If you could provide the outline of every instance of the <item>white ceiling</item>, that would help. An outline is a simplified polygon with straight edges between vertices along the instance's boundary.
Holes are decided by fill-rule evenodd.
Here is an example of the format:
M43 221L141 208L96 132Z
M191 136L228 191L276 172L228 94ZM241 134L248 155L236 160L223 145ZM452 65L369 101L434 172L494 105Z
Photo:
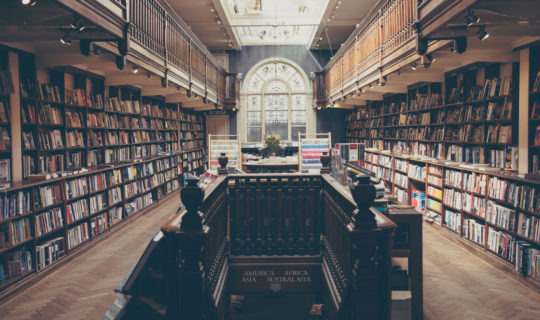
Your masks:
M237 39L242 46L259 45L303 45L308 46L312 41L315 35L317 28L328 5L328 0L221 0L221 4L225 12L226 17Z
M357 24L361 23L369 12L379 0L207 0L190 1L186 0L167 0L197 36L210 50L217 51L235 49L239 50L245 45L269 45L300 44L305 45L312 49L326 50L331 49L335 52L354 30ZM279 41L272 36L273 29L282 34L286 30L288 34L286 41ZM234 15L234 4L242 15ZM268 32L263 36L266 40L259 39L263 31ZM280 25L283 20L283 26L274 28L267 26ZM308 12L298 12L303 10Z

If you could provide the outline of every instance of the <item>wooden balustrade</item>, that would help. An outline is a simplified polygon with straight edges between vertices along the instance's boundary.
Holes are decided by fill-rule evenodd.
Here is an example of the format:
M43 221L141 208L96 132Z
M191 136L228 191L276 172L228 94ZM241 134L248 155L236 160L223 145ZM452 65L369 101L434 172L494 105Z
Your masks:
M191 319L201 319L207 317L214 319L223 319L227 305L225 301L224 291L226 274L226 259L228 255L227 224L227 216L228 206L227 202L226 177L220 177L205 192L196 185L197 179L188 179L188 186L181 189L181 197L186 209L169 219L161 229L168 241L168 251L170 256L168 260L168 275L170 287L167 291L170 297L167 307L167 319L174 319L182 318Z
M166 34L167 60L174 66L187 73L189 73L189 37L176 22L172 16L167 15L167 30Z
M163 86L171 81L193 90L200 95L223 106L225 94L225 72L205 46L200 42L170 5L166 1L158 0L109 0L111 4L105 5L106 0L80 0L73 4L66 0L56 0L61 4L71 9L77 14L99 25L114 36L118 43L119 55L117 63L121 69L125 64L124 55L131 55L131 59L139 59L140 66L154 72L158 72L163 78ZM237 95L231 97L231 99L238 99Z
M388 0L380 9L374 12L372 17L356 32L351 37L352 41L347 41L345 46L340 49L333 60L325 68L325 81L327 90L326 95L332 100L341 98L344 93L343 89L350 84L356 86L363 77L363 73L368 72L376 67L382 70L384 68L383 59L412 39L415 33L414 25L417 19L418 0Z
M322 175L321 195L323 210L323 231L321 237L321 254L323 258L323 273L327 281L328 293L325 297L329 318L358 319L389 319L391 295L389 276L391 265L389 254L396 225L392 221L376 212L371 206L375 197L374 187L367 184L355 186L351 196L347 191L332 178L327 175Z
M222 319L226 313L228 266L229 255L259 257L268 262L269 257L304 256L311 259L315 256L321 256L323 275L327 285L325 302L328 306L330 319L389 319L390 295L389 279L390 265L389 250L395 225L370 207L375 196L373 187L368 185L357 186L349 193L329 175L297 174L271 174L267 175L250 174L246 175L220 175L204 192L195 185L196 180L188 180L188 186L182 189L181 194L186 210L170 218L162 228L168 244L168 297L167 315L169 319L186 318L209 318Z
M229 175L231 185L229 194L230 212L230 224L231 254L236 255L306 255L319 253L320 216L319 212L320 206L320 176L314 175Z

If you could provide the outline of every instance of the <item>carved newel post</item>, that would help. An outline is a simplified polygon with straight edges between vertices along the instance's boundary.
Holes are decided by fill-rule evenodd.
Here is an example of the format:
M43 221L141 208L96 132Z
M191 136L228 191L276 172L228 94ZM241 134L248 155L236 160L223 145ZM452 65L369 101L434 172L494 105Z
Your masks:
M218 168L218 175L227 175L228 173L227 166L228 162L228 158L226 155L226 153L220 153L220 157L218 159L219 165L220 163L220 168Z
M320 170L320 173L323 174L329 174L330 172L329 164L330 162L330 157L328 154L328 152L324 151L320 157L320 159L322 166Z
M377 226L374 214L371 212L370 208L373 204L376 196L376 191L374 186L370 184L370 177L367 175L357 176L359 181L349 188L353 198L356 203L357 207L353 214L352 220L355 226L355 229L361 229L363 230L375 228Z
M180 288L179 292L180 318L185 319L202 319L204 310L203 305L205 300L204 297L203 278L204 270L202 266L202 262L204 253L204 243L206 235L203 229L202 218L199 213L199 209L204 197L204 192L197 184L199 179L195 177L191 177L187 179L188 185L182 188L181 193L181 199L187 211L183 217L177 237L179 252L179 269L180 267L179 284Z
M197 184L199 181L199 179L195 177L188 177L187 180L188 185L183 187L181 190L181 199L187 211L187 212L182 219L181 226L181 231L198 231L202 230L202 219L198 212L198 209L204 197L204 192Z
M388 227L382 222L378 226L374 214L370 208L373 204L376 196L375 187L369 183L370 176L362 175L357 183L350 190L358 208L354 210L351 220L354 225L354 230L351 235L351 245L352 276L350 290L351 313L349 318L354 320L367 319L377 319L383 320L390 319L390 269L391 265L389 251L393 232L393 228Z

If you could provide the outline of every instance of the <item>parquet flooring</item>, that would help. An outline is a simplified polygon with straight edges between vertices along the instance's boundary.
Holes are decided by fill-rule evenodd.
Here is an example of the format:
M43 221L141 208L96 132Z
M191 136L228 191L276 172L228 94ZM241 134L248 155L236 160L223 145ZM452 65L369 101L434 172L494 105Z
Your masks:
M424 280L424 319L432 320L437 319L514 319L527 320L540 319L540 292L525 285L516 279L516 274L503 271L487 261L485 255L492 261L490 254L476 250L468 251L461 245L453 240L457 235L425 223L423 228Z
M27 320L34 319L45 320L52 319L56 320L101 319L107 310L117 298L117 294L113 291L137 261L152 237L159 229L169 216L175 213L180 203L180 196L176 193L144 215L126 223L121 230L116 230L107 238L72 260L52 271L47 277L0 305L0 320Z
M180 201L177 196L167 200L143 216L128 222L126 226L111 235L84 253L52 271L48 276L0 305L0 319L4 320L55 319L55 320L100 319L117 297L113 291L137 260L152 236L169 216L176 211ZM424 319L430 320L439 319L523 319L540 319L540 291L532 289L515 279L515 275L496 268L485 260L482 253L471 252L452 239L453 235L444 235L446 231L429 225L424 225Z

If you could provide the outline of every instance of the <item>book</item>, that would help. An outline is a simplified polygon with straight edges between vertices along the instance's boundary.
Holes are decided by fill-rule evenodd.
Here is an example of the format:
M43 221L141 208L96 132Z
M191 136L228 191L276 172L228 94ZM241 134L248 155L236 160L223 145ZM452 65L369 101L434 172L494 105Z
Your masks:
M7 99L6 101L0 100L0 122L9 122L9 106L7 102Z
M536 93L540 92L540 69L537 73L533 87L533 92Z

